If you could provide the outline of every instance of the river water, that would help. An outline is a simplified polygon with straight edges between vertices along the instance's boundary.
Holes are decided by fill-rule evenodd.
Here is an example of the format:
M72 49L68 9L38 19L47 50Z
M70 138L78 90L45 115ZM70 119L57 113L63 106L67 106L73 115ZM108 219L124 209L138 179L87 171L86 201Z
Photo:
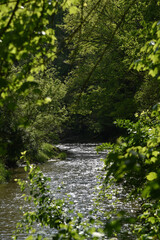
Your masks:
M95 150L96 144L63 144L58 146L59 148L68 152L66 160L56 160L52 159L46 163L41 166L41 169L45 175L51 178L50 187L51 185L51 190L54 190L63 183L63 186L60 193L57 193L59 198L63 198L67 194L71 195L71 199L74 203L74 209L86 215L90 210L94 210L95 205L93 200L96 196L95 188L98 180L96 176L102 173L103 163L104 162L99 160L104 157L107 153L102 153L98 155ZM20 206L25 206L26 210L30 208L23 200L21 192L19 187L15 181L5 184L0 184L0 240L11 240L12 232L16 229L16 224L21 218L21 213L19 209ZM25 179L26 175L22 167L16 170L14 174L14 178ZM107 204L107 208L112 208L112 198ZM124 206L132 211L134 207L132 205ZM123 208L123 201L121 204L121 208ZM120 187L119 189L120 193L121 191Z

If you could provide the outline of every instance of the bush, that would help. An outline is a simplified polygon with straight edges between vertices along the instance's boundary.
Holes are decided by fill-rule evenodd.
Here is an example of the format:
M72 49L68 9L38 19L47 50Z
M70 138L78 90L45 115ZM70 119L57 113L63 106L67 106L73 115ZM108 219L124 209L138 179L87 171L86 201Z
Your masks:
M137 234L137 239L159 239L160 237L160 188L160 117L160 105L157 104L152 112L142 112L140 116L136 115L137 121L133 122L126 120L119 120L115 123L120 127L126 128L128 133L127 137L120 137L114 145L104 144L99 150L110 147L110 151L104 161L106 173L105 183L109 186L120 182L129 194L125 197L127 201L132 199L137 200L141 203L141 208L133 222L136 222L133 233ZM123 223L126 215L117 213L117 217L119 214ZM119 218L118 217L117 223L118 225Z

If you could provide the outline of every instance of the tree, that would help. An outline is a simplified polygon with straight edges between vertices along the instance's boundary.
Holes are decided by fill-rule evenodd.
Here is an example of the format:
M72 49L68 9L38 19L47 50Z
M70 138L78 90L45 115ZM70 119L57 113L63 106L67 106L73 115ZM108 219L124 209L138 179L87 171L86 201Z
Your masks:
M108 135L111 129L112 123L116 118L131 118L139 106L134 95L139 91L140 87L145 80L145 74L137 72L129 68L131 64L135 59L145 40L144 34L155 19L158 19L159 14L156 10L156 15L153 17L147 15L150 9L157 8L156 2L150 1L100 1L94 9L95 3L89 1L83 3L83 24L81 24L82 15L82 11L80 7L76 14L70 14L65 17L65 28L69 33L73 32L78 23L80 25L79 32L74 36L73 41L70 47L71 52L69 62L74 67L67 79L68 83L67 101L71 106L71 110L76 109L73 116L77 113L81 115L84 120L84 126L86 125L94 131L100 132L101 136L105 131ZM91 15L87 17L91 10ZM151 100L148 104L152 105ZM71 103L68 99L72 99ZM146 99L141 100L145 102Z
M14 1L6 0L0 2L0 62L1 66L0 73L0 110L1 114L0 121L0 158L1 163L9 167L16 165L21 152L31 147L28 151L32 152L33 148L37 153L39 145L44 141L52 141L46 139L47 131L44 135L44 129L48 123L53 127L49 128L53 133L52 138L55 139L56 132L60 129L60 123L66 112L62 105L62 99L65 93L64 85L62 85L54 73L53 69L49 70L49 64L56 59L57 42L54 29L50 27L50 17L54 18L60 9L65 10L71 7L72 1L58 1L38 0L30 1L18 0ZM36 140L41 139L36 146Z
M160 172L159 167L160 160L159 155L159 125L160 111L159 102L153 106L152 110L148 110L144 111L140 114L136 114L136 121L132 122L128 120L118 120L117 122L118 126L127 129L127 137L122 137L118 139L116 144L110 145L106 144L102 149L110 147L110 151L105 160L106 176L106 182L110 187L111 181L113 184L117 183L121 183L125 189L129 189L129 193L128 198L126 195L126 202L129 199L138 199L141 208L133 219L127 219L125 212L117 214L119 215L119 219L117 219L117 223L113 220L115 226L122 222L134 223L133 230L134 234L136 234L136 239L160 239L159 231L160 221L159 217L160 205L159 196L160 184L160 180L159 176ZM141 49L141 58L132 65L139 71L145 71L148 76L148 79L156 81L157 79L159 82L159 35L160 30L159 23L157 21L150 27L150 31L147 35L148 40Z

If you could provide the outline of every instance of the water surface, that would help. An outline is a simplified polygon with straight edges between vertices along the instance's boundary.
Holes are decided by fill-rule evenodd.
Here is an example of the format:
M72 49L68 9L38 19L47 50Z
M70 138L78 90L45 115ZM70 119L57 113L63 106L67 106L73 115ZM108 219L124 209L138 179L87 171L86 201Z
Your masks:
M95 195L95 188L97 181L97 176L100 172L103 164L100 160L101 156L97 154L95 150L96 144L63 144L58 146L59 148L67 151L68 157L64 160L56 160L52 159L47 162L41 166L43 173L52 179L50 183L52 191L62 185L61 193L57 193L59 198L63 198L67 194L69 194L74 204L75 209L84 213L93 209L94 208L93 199ZM16 224L21 218L21 212L19 209L20 206L24 206L29 209L30 207L27 203L23 201L22 194L19 187L17 183L13 180L12 182L5 184L0 184L0 240L7 240L11 239L12 233L16 229ZM22 168L18 168L15 172L14 178L26 179L26 174Z
M97 175L103 175L103 163L100 159L106 156L107 153L101 153L99 156L95 150L96 144L76 144L62 144L57 146L62 150L67 151L67 158L64 160L59 160L51 159L46 163L41 166L41 169L45 175L51 178L51 182L49 183L54 194L59 198L64 198L68 193L71 197L71 199L74 203L74 210L83 213L86 218L88 213L95 208L94 200L97 197L98 193L95 189L98 180ZM16 223L20 220L22 215L19 209L20 206L22 206L26 209L30 209L32 207L25 202L24 203L20 189L20 188L16 182L12 181L12 182L5 184L0 184L0 240L10 240L13 232L16 227ZM113 194L111 199L107 199L103 202L101 206L106 212L109 211L114 210L115 207L114 202L118 196L119 197L120 201L117 205L119 209L127 211L132 214L137 207L135 201L134 204L129 202L124 204L123 200L125 196L123 190L122 186L117 186L117 190L110 188L108 191ZM15 170L14 178L26 179L26 174L22 167ZM62 185L61 192L57 192L57 188ZM119 239L124 239L120 234ZM102 218L104 217L102 213L100 213ZM129 237L129 239L134 239L134 237ZM20 238L23 239L23 236Z

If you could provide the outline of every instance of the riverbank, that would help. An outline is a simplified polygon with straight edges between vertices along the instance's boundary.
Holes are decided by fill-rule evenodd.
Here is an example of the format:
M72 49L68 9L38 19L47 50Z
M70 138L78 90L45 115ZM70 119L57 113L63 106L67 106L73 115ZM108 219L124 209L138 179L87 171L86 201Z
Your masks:
M67 156L67 152L60 149L54 145L48 144L46 143L42 145L41 149L39 149L38 155L39 156L35 158L39 160L37 161L36 159L36 161L32 158L30 161L31 163L40 164L47 162L50 159L57 159L64 160ZM23 155L27 154L24 152L22 153L22 157L18 160L14 167L10 168L6 167L4 164L0 163L0 184L4 184L2 183L9 182L12 178L12 177L14 170L15 169L25 165L27 163L25 162L29 160L25 155L24 157Z

